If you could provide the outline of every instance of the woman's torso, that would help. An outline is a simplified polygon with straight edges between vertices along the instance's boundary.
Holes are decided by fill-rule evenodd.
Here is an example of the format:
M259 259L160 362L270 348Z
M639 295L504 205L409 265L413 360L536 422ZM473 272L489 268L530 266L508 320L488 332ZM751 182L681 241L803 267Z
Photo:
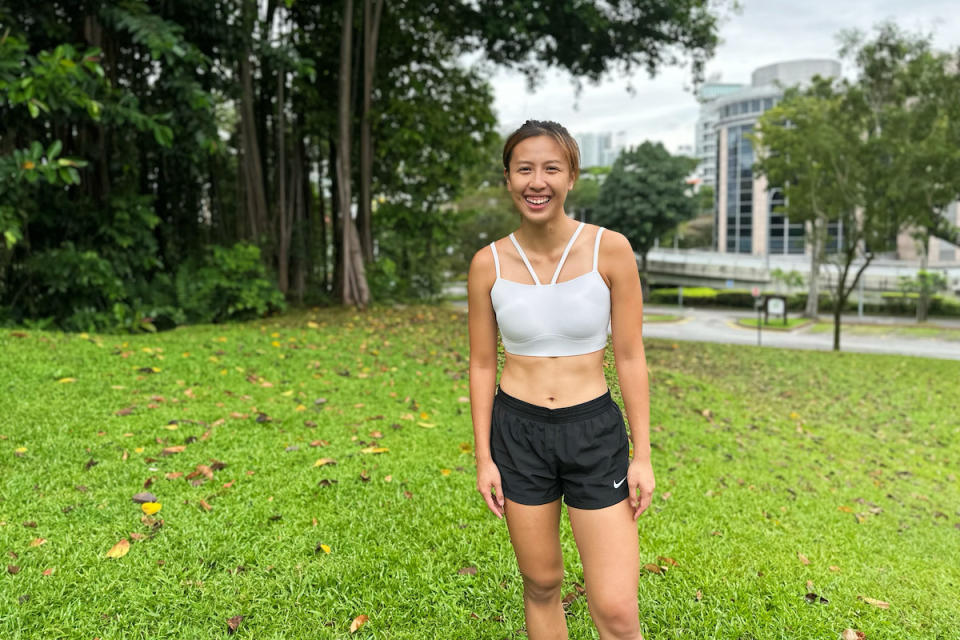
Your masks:
M553 285L549 277L560 262L560 256L537 256L522 248L534 272L543 284L537 285L511 240L507 238L496 243L499 273L492 292L498 312L501 334L517 332L514 326L522 319L505 315L505 301L521 300L532 305L528 310L542 315L541 322L557 322L575 334L583 331L585 315L589 325L593 325L593 336L576 335L565 340L555 337L542 351L547 353L578 352L574 355L522 355L507 348L499 385L509 395L539 406L557 408L579 404L593 399L605 393L607 387L603 371L604 346L609 315L609 285L599 272L594 273L597 267L597 226L583 227L571 246ZM504 346L523 351L514 340L508 340L505 335ZM602 322L602 336L596 332L598 322ZM551 307L545 316L543 307Z

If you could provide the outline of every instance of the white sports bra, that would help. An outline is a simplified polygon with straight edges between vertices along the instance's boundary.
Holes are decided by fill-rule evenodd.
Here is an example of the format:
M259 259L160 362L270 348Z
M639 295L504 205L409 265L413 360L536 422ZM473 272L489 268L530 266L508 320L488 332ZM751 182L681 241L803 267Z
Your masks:
M592 271L558 284L557 279L572 246L583 228L582 222L573 234L560 259L551 282L546 285L541 284L527 257L512 233L508 235L536 284L528 284L502 279L497 251L494 243L490 244L496 268L496 280L490 293L505 351L512 354L530 356L568 356L585 354L605 349L610 321L610 291L597 269L599 245L603 228L598 229L595 242Z

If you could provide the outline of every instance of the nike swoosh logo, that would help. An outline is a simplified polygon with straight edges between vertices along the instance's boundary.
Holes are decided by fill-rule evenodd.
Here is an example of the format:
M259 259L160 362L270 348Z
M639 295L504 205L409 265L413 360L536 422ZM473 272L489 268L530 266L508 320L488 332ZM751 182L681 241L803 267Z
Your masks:
M615 481L613 484L614 488L619 488L619 486L621 486L626 479L626 475L621 481L617 482Z

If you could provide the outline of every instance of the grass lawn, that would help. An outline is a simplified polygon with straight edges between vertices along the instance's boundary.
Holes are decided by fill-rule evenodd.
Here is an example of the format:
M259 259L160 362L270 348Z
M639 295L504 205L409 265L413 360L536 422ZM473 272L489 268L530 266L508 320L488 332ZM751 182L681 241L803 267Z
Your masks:
M643 316L643 323L665 323L678 321L683 319L683 315L651 313L645 313Z
M5 638L226 638L229 619L239 616L237 638L503 639L524 637L520 581L504 523L489 514L474 487L466 373L466 317L446 309L426 308L302 312L242 325L189 327L158 335L131 337L0 330L0 544L9 567L0 573L0 637ZM869 638L957 638L960 567L953 557L960 543L960 419L956 411L958 361L647 340L652 394L652 437L658 486L654 504L640 520L641 560L660 572L642 571L639 597L642 626L648 638L832 639L851 627ZM561 531L567 568L564 594L583 580L567 521ZM571 638L593 638L584 596L567 610ZM161 510L147 519L131 496L154 493ZM119 559L105 556L123 538L131 545ZM370 619L352 636L350 623L361 614Z
M811 322L809 319L801 317L789 317L785 325L782 319L772 320L762 325L764 330L773 330L788 331ZM755 318L739 318L738 325L756 328L760 322Z
M932 325L884 325L860 324L844 322L841 328L842 334L868 336L883 336L888 335L909 338L928 338L952 341L960 341L960 330ZM835 325L831 322L818 322L809 328L810 333L832 333Z

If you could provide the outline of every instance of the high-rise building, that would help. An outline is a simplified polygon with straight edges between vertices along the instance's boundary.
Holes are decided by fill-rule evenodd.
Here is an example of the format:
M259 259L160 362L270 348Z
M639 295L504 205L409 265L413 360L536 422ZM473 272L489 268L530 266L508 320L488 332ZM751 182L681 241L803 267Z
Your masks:
M728 84L716 82L707 82L698 87L697 98L701 104L700 115L696 124L694 150L694 155L699 162L695 175L699 180L700 186L709 186L715 189L716 179L716 136L715 127L718 117L716 103L717 99L725 95L739 91L744 87L740 84Z
M575 135L580 151L581 159L580 163L582 168L587 168L599 166L611 166L624 148L626 143L626 131L620 131L615 133L608 132L596 133L583 133Z
M804 236L805 228L802 223L792 223L782 211L774 210L784 202L782 192L774 186L769 188L765 178L755 176L752 167L755 159L753 145L749 137L760 115L774 106L781 99L785 88L807 84L816 76L839 77L841 64L833 60L798 60L772 64L754 70L751 85L724 94L709 101L716 119L712 124L715 147L715 203L714 248L721 252L759 255L776 254L803 254L805 250ZM837 246L843 230L833 223L828 229L827 252Z

